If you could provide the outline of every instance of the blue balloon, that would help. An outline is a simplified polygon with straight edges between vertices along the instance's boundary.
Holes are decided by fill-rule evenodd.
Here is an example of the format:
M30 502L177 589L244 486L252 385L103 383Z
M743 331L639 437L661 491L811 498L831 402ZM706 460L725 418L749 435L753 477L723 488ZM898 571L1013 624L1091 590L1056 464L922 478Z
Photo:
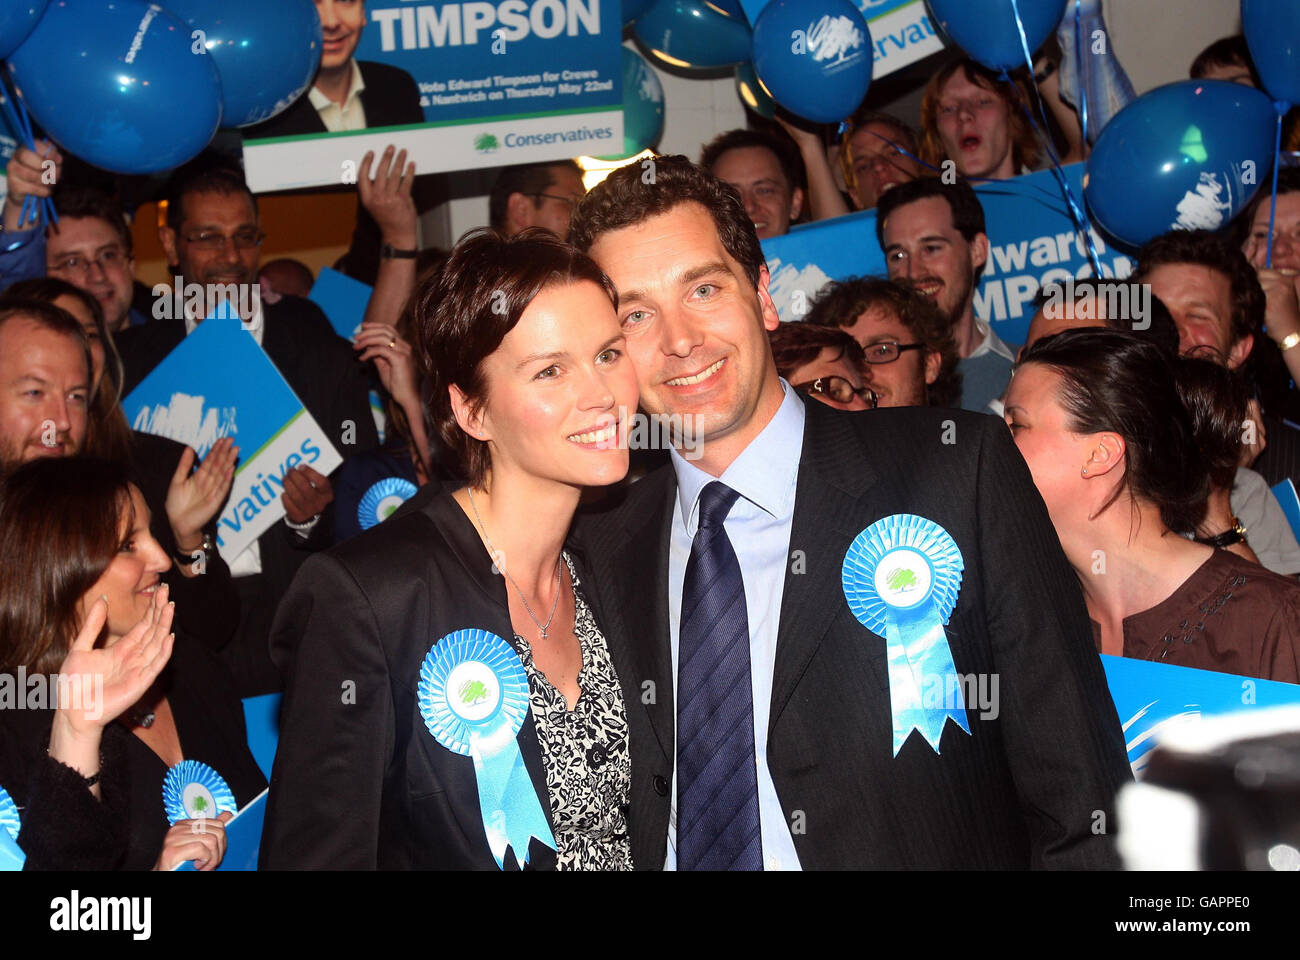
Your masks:
M138 0L52 0L45 16L25 42L9 57L8 66L19 95L35 120L65 149L95 166L117 173L144 174L169 170L193 158L209 143L221 120L221 86L213 58L192 53L191 28L157 6Z
M659 79L649 64L637 53L623 46L623 67L622 71L624 128L624 156L631 156L653 146L662 135L664 123L664 93Z
M775 114L773 101L758 79L751 62L746 62L737 66L735 77L737 92L743 104L749 109L767 119L773 119Z
M28 37L39 21L50 0L5 0L0 7L0 59L7 58Z
M648 8L653 4L654 0L622 0L622 18L625 25L633 22L643 15Z
M1220 229L1248 203L1272 166L1275 112L1266 95L1242 84L1210 80L1189 80L1158 87L1128 105L1105 126L1088 160L1084 180L1084 195L1092 218L1117 238L1136 247L1171 229Z
M873 45L870 31L857 6L847 0L771 0L760 14L754 28L753 63L757 76L775 101L798 116L820 123L838 122L849 116L862 103L872 79Z
M217 67L221 80L223 100L223 126L239 127L268 120L291 105L312 83L322 52L322 25L312 0L178 0L166 0L168 10L204 35L199 39Z
M926 0L936 26L974 60L993 70L1007 70L1027 65L1012 0ZM1064 13L1067 0L1015 0L1031 55L1054 33Z
M1242 0L1242 19L1243 29L1255 67L1267 91L1277 100L1293 105L1300 104L1300 4L1293 0Z
M702 0L655 0L651 7L634 23L634 33L642 45L658 60L667 65L680 68L706 68L729 67L750 57L751 35L748 25L718 11Z

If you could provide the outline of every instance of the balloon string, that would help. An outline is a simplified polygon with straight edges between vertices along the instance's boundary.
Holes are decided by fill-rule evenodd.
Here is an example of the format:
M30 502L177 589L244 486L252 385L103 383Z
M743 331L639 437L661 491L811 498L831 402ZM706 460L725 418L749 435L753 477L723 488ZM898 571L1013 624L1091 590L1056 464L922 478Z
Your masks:
M1063 193L1075 226L1080 232L1086 242L1089 259L1096 277L1102 278L1100 261L1089 225L1089 221L1074 194L1062 170L1059 158L1051 141L1044 103L1036 84L1031 84L1042 122L1042 129L1036 124L1028 104L1022 102L1022 106L1030 124L1047 150L1054 174ZM1033 77L1033 62L1017 0L1010 0L1029 74ZM1006 82L1014 84L1007 70L1003 69L1001 77ZM1012 90L1014 98L1019 101L1018 91Z
M3 104L7 120L18 136L25 140L25 145L35 152L35 140L29 116L23 103L12 86L0 78L0 104ZM20 229L27 223L36 224L40 211L44 211L49 221L57 225L59 221L51 197L37 198L28 194L24 201L18 224Z
M1281 140L1284 115L1290 107L1289 103L1280 101L1274 104L1277 111L1277 126L1275 138L1275 144L1269 224L1266 261L1266 269L1272 269L1272 257L1274 242L1274 233L1279 177L1279 169L1281 165Z
M1079 112L1081 123L1081 132L1085 150L1088 144L1088 129L1089 123L1088 112L1087 85L1084 66L1081 17L1081 0L1075 0L1074 22L1075 28L1076 78L1078 86L1078 95L1080 103Z

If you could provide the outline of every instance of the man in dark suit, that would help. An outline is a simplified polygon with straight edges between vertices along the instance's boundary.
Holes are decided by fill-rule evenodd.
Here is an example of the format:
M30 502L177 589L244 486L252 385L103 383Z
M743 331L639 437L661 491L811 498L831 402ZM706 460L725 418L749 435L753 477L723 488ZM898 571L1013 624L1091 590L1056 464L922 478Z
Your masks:
M1121 729L1092 640L1082 595L1030 476L1003 424L987 416L924 407L849 413L802 401L777 375L765 331L779 323L755 230L736 193L680 157L660 157L616 171L579 205L571 235L612 277L644 411L676 418L678 442L670 463L579 518L573 534L624 691L634 761L629 823L637 868L730 869L1112 867L1117 861L1107 832L1114 793L1130 776ZM957 600L940 639L951 652L952 670L936 672L911 664L930 688L923 713L931 717L933 681L962 685L965 697L946 697L956 716L931 743L900 721L885 638L856 619L841 584L846 552L863 529L901 514L917 515L949 534L964 563Z
M169 188L167 223L158 230L172 270L185 284L228 285L239 291L245 325L343 457L375 448L379 444L369 405L366 371L346 342L336 335L321 310L308 300L287 296L270 303L257 296L258 249L262 239L255 200L237 170L200 164L179 173ZM267 640L275 608L308 552L329 545L333 523L327 512L333 498L329 479L303 464L285 474L283 500L287 517L263 533L252 547L229 561L241 599L240 625L235 640L222 652L244 696L279 690L283 682L268 655ZM166 316L126 331L117 339L125 370L124 394L130 391L202 322L203 316Z
M346 131L424 122L417 83L405 70L382 63L356 60L354 56L365 24L364 0L314 0L322 25L322 57L313 85L294 104L272 119L245 129L245 139L252 139Z

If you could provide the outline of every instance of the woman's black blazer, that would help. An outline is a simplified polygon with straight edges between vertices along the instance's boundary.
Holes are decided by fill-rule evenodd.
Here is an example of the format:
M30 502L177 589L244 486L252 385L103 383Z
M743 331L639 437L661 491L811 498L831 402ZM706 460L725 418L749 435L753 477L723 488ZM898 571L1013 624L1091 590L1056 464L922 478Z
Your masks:
M497 574L472 524L447 490L428 498L418 509L403 512L304 563L277 612L271 636L272 658L288 678L261 852L262 869L498 869L483 829L473 760L442 747L427 730L416 699L420 667L430 649L441 637L461 629L482 628L509 640L513 635L504 578ZM539 743L530 710L516 741L549 824L550 812ZM554 852L534 839L529 846L528 869L555 869ZM515 869L515 858L507 852L504 869Z

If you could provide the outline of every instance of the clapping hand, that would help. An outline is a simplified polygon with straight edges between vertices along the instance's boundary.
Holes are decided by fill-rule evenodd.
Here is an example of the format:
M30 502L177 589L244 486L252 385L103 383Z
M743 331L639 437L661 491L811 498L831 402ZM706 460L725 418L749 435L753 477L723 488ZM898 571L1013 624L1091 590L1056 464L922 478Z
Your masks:
M197 470L191 473L196 457L195 451L189 447L184 450L169 485L165 505L168 520L179 548L188 551L197 549L202 540L202 529L216 514L228 496L232 484L239 451L231 437L223 437L213 445Z
M328 478L306 465L300 465L286 472L284 478L282 500L288 518L292 523L303 524L318 516L334 498L331 485Z
M115 643L102 647L94 646L107 619L108 605L106 598L97 598L88 612L83 625L60 669L61 676L79 678L78 682L93 684L93 693L76 698L60 698L58 713L74 735L84 738L98 735L99 731L133 705L144 695L167 663L173 648L174 636L171 632L175 604L168 602L168 585L160 582L146 615Z

